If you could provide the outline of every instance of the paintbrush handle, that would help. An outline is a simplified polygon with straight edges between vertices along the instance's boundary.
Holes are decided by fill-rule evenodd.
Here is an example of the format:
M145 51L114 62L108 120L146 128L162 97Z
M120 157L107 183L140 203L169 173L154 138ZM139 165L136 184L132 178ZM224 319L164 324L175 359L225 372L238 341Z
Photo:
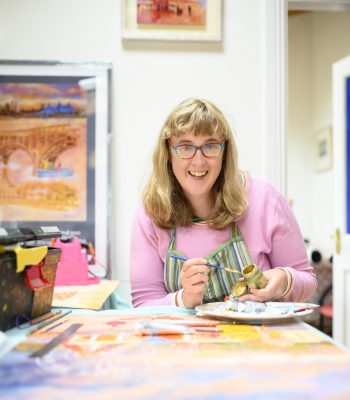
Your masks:
M58 323L51 326L44 331L45 332L47 332L54 329L59 326L65 323L66 322L70 321L69 320L65 320L61 322L58 322Z
M170 257L176 259L184 261L187 261L188 259L183 257L171 254L170 253ZM219 265L215 265L208 263L206 263L207 266L221 269L223 269L225 268Z
M210 267L219 269L224 270L231 273L235 273L241 275L242 275L242 273L238 271L228 268L223 267L223 266L211 264L210 263L206 263L207 266ZM184 261L187 261L187 259L183 257L175 255L170 254L170 257Z
M241 273L235 270L228 268L226 268L220 265L216 265L208 263L206 265L209 267L215 268L223 270L230 272L232 272L241 274Z
M35 325L40 323L44 321L52 318L62 313L62 310L60 310L56 312L51 312L49 313L34 319L30 321L32 325Z
M239 271L228 268L226 268L224 267L211 264L206 264L207 266L216 268L224 270L228 272L237 274L241 275L243 274Z
M228 268L224 268L225 270L225 271L236 274L243 276L242 272Z

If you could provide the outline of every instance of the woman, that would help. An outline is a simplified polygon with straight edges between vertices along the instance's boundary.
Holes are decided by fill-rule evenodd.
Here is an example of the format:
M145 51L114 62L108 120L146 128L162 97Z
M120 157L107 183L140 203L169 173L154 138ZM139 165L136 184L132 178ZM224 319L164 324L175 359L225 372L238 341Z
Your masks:
M137 210L134 220L131 239L130 272L133 306L154 305L174 305L191 308L204 302L222 301L240 277L240 273L246 264L254 263L263 271L269 281L264 289L251 289L249 294L242 296L240 300L268 301L273 300L303 301L312 296L318 284L308 261L301 233L294 216L283 196L267 182L242 172L238 169L236 144L228 123L221 111L208 101L199 99L187 99L178 105L169 115L162 128L153 156L153 171L143 194L143 205ZM234 273L210 267L206 264L223 266L239 271Z

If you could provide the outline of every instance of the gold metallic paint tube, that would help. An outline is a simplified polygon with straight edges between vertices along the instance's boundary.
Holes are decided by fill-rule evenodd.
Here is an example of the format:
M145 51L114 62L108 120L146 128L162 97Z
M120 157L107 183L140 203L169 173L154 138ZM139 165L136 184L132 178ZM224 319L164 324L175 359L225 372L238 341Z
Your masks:
M233 297L239 297L248 293L249 291L249 289L247 285L244 281L239 281L235 283L232 288L231 293Z
M261 270L254 264L250 264L246 266L245 266L242 272L243 274L244 280L246 284L249 288L254 288L259 289L263 288L267 285L268 281Z

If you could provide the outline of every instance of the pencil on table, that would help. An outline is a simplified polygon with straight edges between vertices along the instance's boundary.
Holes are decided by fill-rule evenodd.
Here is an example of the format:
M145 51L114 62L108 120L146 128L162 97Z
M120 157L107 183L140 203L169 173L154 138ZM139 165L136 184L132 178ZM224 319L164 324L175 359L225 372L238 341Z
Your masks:
M67 311L62 313L48 320L38 324L36 327L28 331L28 334L32 334L32 333L36 332L41 329L62 318L73 311L69 310Z
M61 310L54 312L50 312L34 319L30 321L32 325L35 325L48 319L53 318L53 317L62 313L62 310Z
M69 321L68 319L61 322L58 322L58 323L51 326L44 331L45 332L47 332L54 329L59 326L64 324L65 323Z

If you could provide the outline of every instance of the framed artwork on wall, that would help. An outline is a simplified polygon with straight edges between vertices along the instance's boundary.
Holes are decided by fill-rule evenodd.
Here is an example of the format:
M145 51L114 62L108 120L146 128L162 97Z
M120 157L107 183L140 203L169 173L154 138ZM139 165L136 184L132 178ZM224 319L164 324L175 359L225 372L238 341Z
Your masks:
M108 244L110 234L108 224L110 209L109 199L110 183L109 151L111 138L111 130L109 104L109 91L111 63L70 63L37 61L0 61L0 225L6 228L17 227L57 226L64 235L77 237L93 244L98 260L105 266L110 265Z
M316 171L323 171L328 170L332 168L332 147L333 149L332 142L332 127L327 127L317 132L316 137Z
M149 40L198 41L222 41L222 0L122 0L122 39Z

